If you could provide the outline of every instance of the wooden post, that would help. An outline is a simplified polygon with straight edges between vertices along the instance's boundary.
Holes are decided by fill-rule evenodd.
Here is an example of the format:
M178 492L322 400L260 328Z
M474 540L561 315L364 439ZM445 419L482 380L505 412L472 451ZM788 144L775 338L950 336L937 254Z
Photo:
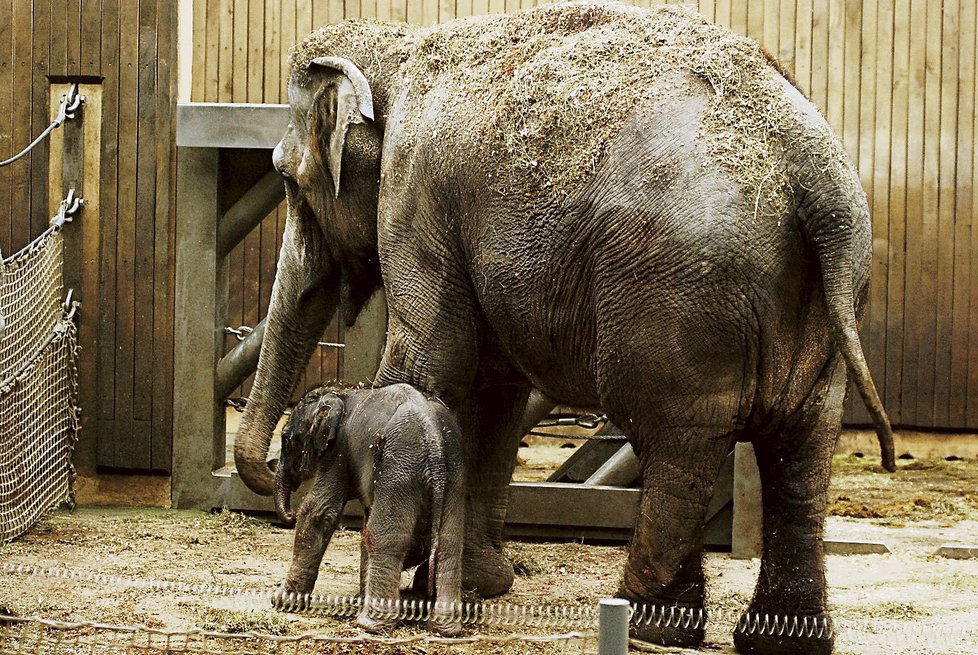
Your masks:
M97 444L96 416L98 368L99 261L100 228L99 215L101 112L101 87L97 85L79 85L78 93L86 99L75 111L75 116L52 133L49 151L49 215L55 216L63 199L72 188L76 196L84 199L84 206L64 228L64 290L72 289L72 299L83 303L74 318L78 329L78 342L81 348L79 359L79 392L78 403L81 408L81 432L73 457L73 462L80 476L94 475ZM52 84L50 91L51 116L57 116L62 98L70 88L70 84Z
M353 383L369 383L374 379L382 356L386 338L387 314L386 297L384 291L380 290L372 296L363 309L354 325L347 330L344 341L346 345L343 351L343 376L345 381Z
M219 213L219 154L216 149L182 147L177 150L177 181L174 366L173 456L171 488L171 500L174 507L207 507L215 488L212 472L224 464L225 452L224 409L215 395L216 364L222 352L224 337L222 329L226 304L226 278L218 256L217 229Z

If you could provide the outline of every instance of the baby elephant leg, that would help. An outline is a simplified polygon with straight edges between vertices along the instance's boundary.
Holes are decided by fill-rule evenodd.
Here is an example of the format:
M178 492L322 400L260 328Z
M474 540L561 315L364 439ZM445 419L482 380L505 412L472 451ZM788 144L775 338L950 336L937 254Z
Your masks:
M388 631L394 627L400 614L399 597L400 576L417 520L417 509L411 506L405 508L403 503L387 503L383 497L378 495L369 519L362 533L362 548L366 555L367 570L365 580L363 608L358 618L358 625L368 632L379 633Z
M445 636L451 637L458 636L462 632L461 614L461 590L465 519L464 521L465 496L463 486L458 483L458 489L454 490L451 485L447 490L436 552L432 554L434 560L435 594L436 600L429 624L431 630Z
M309 595L313 590L324 553L341 518L345 500L345 492L332 475L319 475L297 514L292 561L286 578L273 595L273 606L288 611L301 611L307 609Z

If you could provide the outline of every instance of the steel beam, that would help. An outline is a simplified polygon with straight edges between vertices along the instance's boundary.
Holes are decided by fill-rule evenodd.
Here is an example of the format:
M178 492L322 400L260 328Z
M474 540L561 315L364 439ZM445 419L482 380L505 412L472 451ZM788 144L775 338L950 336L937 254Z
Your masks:
M274 148L282 137L289 122L289 105L236 103L177 103L176 146L215 148Z
M266 320L262 319L251 333L246 336L237 346L221 358L217 364L215 379L215 396L220 403L225 399L256 370L265 331Z

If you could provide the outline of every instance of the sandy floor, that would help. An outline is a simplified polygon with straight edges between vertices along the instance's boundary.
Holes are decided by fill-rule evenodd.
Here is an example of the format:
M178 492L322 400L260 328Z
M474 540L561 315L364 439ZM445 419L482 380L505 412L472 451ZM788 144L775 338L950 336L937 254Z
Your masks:
M831 605L839 627L838 653L978 653L978 629L964 641L947 637L949 631L978 628L978 560L952 560L931 555L941 543L978 543L978 461L901 460L898 473L887 476L871 458L836 457L828 536L883 541L894 551L889 555L829 556L827 562ZM262 589L272 589L285 575L291 548L291 532L274 526L268 520L231 513L210 514L178 511L77 509L74 513L54 513L23 539L0 547L0 562L62 567L135 578ZM283 614L266 608L263 602L177 591L159 592L110 584L0 575L0 606L18 615L64 620L82 619L181 630L195 627L226 632L255 631L277 634L297 634L312 630L348 635L358 634L351 621ZM503 599L512 603L564 605L592 604L616 590L625 555L625 547L574 543L512 543L507 546L520 574L511 592ZM707 555L710 608L739 612L749 599L756 578L757 561L735 561L722 552ZM357 591L358 532L340 531L335 537L321 571L317 592L354 595ZM520 451L525 463L518 477L537 479L570 451L535 445ZM710 626L705 652L731 653L730 625L716 623ZM556 646L490 648L489 652L562 652ZM400 628L397 634L414 634L418 626ZM416 646L395 652L425 652ZM478 628L478 632L499 633L492 628Z

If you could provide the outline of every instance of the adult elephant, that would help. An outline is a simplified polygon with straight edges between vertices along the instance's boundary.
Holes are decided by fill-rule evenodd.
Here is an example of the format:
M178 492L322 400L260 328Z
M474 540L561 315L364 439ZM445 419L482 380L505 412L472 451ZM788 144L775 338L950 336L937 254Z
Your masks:
M721 462L735 440L753 441L763 481L765 548L750 612L792 617L794 628L756 631L745 621L734 637L741 652L830 652L821 536L831 458L839 429L848 370L877 424L887 466L892 468L889 424L871 380L856 332L856 315L865 295L871 253L870 214L855 171L822 117L757 45L681 9L640 10L616 4L566 4L424 28L355 20L314 31L291 54L290 123L273 159L285 180L289 212L256 380L235 446L237 469L250 489L270 495L273 477L265 462L270 436L301 370L342 296L355 311L382 282L390 305L387 342L376 384L407 382L441 397L456 411L471 446L464 585L485 595L502 593L513 583L512 567L501 554L501 537L522 412L531 386L559 403L600 407L625 431L643 467L643 495L620 594L638 603L703 607L702 522ZM645 621L633 629L642 639L693 646L704 638L701 622Z

